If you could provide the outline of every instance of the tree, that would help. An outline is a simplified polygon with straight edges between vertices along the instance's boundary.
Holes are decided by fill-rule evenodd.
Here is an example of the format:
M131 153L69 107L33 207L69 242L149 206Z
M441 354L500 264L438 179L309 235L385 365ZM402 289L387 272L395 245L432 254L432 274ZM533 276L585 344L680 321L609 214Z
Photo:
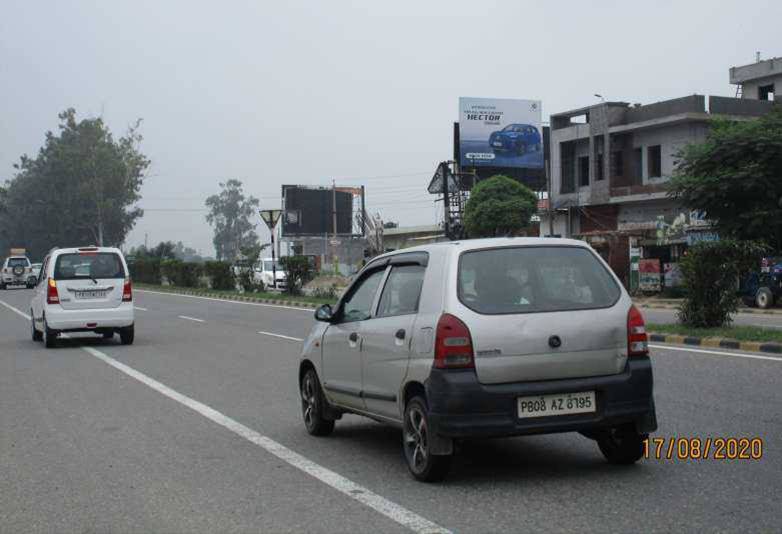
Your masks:
M529 226L531 217L535 214L537 207L537 198L534 192L517 181L503 175L496 175L478 183L473 189L465 208L465 225L468 235L473 238L478 237L512 236L522 229Z
M281 265L286 274L286 278L287 292L291 294L299 294L303 285L307 283L312 277L313 273L313 269L308 257L304 256L287 256L280 258Z
M7 182L0 211L0 235L7 244L12 243L27 248L31 256L38 258L53 246L96 244L120 246L137 220L144 212L134 204L140 199L140 191L150 160L138 149L142 138L138 131L140 120L130 127L123 137L116 140L101 118L93 118L77 121L75 110L71 108L59 114L59 133L46 132L44 144L34 159L24 154L14 167L17 171L14 177Z
M210 212L206 217L207 222L214 227L215 234L213 240L218 260L226 260L233 261L239 256L242 248L257 245L258 239L251 219L257 212L259 200L251 196L246 198L243 192L241 180L232 179L220 184L221 190L219 194L208 197L205 203Z
M680 307L678 315L681 323L695 327L720 327L730 323L732 314L738 310L738 300L736 294L737 282L739 278L760 264L761 257L769 250L762 243L750 241L721 240L716 242L702 242L691 247L679 262L684 284L687 291L686 297Z
M677 154L679 161L675 174L669 183L669 194L691 209L702 211L715 227L720 236L741 240L754 239L764 240L776 250L782 250L782 107L776 105L772 112L757 120L741 121L715 120L704 143L688 145Z

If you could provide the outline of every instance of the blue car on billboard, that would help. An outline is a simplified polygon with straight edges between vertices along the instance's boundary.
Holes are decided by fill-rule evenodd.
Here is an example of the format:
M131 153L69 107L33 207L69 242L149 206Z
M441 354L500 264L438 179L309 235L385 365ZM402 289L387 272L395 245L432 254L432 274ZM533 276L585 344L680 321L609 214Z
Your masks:
M506 126L501 130L492 132L489 138L489 145L495 154L516 154L521 155L531 152L536 152L542 150L542 141L540 133L536 127L528 124L511 124Z

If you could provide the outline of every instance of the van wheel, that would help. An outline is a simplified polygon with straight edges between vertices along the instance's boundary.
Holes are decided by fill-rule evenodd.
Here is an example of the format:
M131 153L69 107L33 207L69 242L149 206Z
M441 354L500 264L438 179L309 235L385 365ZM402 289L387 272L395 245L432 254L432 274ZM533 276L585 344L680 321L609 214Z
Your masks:
M755 303L757 307L762 309L766 309L772 306L774 301L773 294L769 289L764 287L759 289L755 297Z
M35 323L34 316L32 311L32 309L30 313L31 317L31 326L32 340L38 342L38 341L42 341L44 335L35 328Z
M131 345L134 340L134 325L119 329L120 338L123 345Z
M620 465L629 465L635 463L643 456L644 446L644 441L648 438L648 434L639 434L632 425L630 427L625 426L610 429L606 432L598 436L597 441L599 447L604 456L609 463Z
M324 418L326 402L315 370L311 368L306 372L304 377L301 382L300 388L302 407L302 414L305 426L309 434L317 436L327 436L333 432L335 425L335 421Z
M403 426L403 448L408 467L411 473L417 480L425 482L434 482L443 480L450 468L452 455L432 455L430 449L430 437L428 419L428 410L424 399L418 396L412 398L406 405Z
M44 326L42 335L44 344L46 348L56 348L58 332L49 328L44 317Z

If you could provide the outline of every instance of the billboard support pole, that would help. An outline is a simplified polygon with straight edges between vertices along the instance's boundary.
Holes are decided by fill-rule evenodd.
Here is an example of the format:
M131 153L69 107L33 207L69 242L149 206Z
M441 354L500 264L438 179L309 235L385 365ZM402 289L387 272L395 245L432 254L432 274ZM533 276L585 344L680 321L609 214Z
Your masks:
M448 184L448 168L446 162L441 162L440 164L443 176L443 194L444 216L444 226L445 234L449 239L453 239L450 233L450 228Z
M362 237L366 236L366 222L365 199L365 188L362 184L361 189L361 233Z
M552 186L551 184L550 167L550 162L546 160L545 165L545 173L547 188L548 211L549 229L549 237L554 236L554 230L553 211L551 190Z
M335 180L332 180L332 205L333 227L333 240L337 241L336 240L337 236L337 219L336 196L336 187ZM337 274L336 249L335 245L332 244L332 263L334 267L335 274Z

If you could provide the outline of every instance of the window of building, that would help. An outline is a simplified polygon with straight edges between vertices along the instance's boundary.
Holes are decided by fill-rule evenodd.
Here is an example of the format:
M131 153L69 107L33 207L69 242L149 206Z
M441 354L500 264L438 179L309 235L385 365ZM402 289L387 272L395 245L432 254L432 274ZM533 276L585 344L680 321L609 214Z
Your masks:
M773 101L775 96L775 88L773 83L768 85L758 87L758 98L761 100Z
M642 167L643 159L643 153L642 148L635 148L633 152L634 176L635 182L639 184L642 183L643 175Z
M623 151L611 151L610 172L612 177L623 177Z
M564 194L575 192L575 152L572 143L563 143L560 145L561 153L561 183L560 192Z
M647 150L648 162L648 177L659 177L662 175L661 164L661 145L656 145L654 146L649 146Z
M589 156L578 157L579 181L579 185L583 187L589 185Z

